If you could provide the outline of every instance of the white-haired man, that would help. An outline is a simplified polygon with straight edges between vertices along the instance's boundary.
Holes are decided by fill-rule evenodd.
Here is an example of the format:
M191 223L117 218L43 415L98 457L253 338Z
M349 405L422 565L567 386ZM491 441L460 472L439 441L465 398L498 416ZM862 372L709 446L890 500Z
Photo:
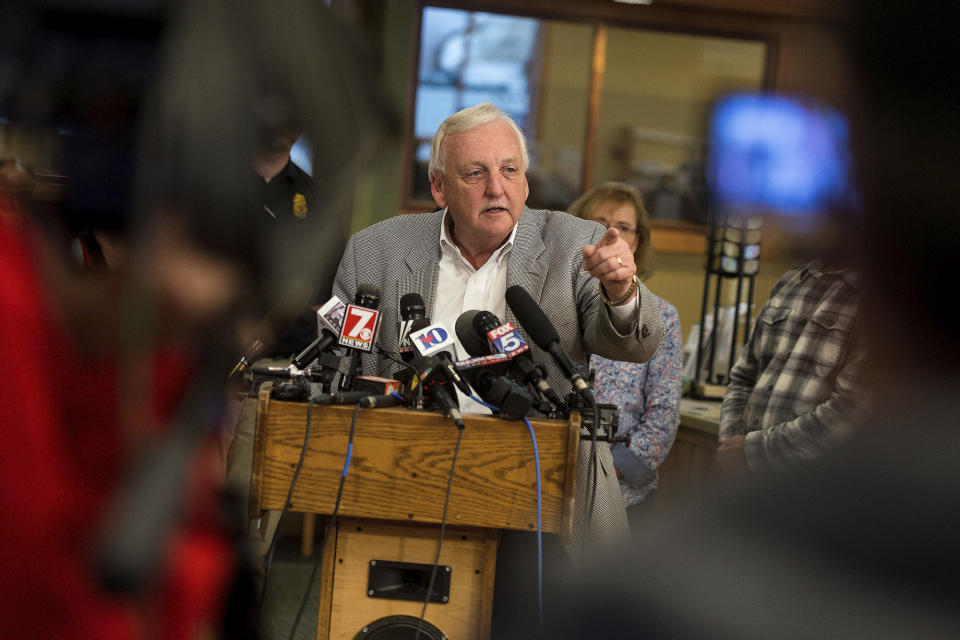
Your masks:
M508 286L521 285L538 302L557 327L563 349L582 362L590 351L621 360L646 361L658 350L663 338L662 318L652 295L637 278L632 252L616 230L560 212L526 209L528 156L523 133L509 117L488 102L457 112L442 123L434 137L429 167L432 194L442 210L431 213L395 216L357 233L349 241L336 278L334 294L352 301L359 283L378 284L384 293L379 306L384 318L379 343L386 352L396 351L400 296L418 292L425 300L428 316L452 328L460 314L469 309L487 310L518 325L503 296ZM608 447L601 445L593 537L615 539L627 529ZM563 395L571 385L549 355L530 344L534 359L547 369L549 383ZM365 374L385 373L396 366L382 356L370 355L361 362ZM585 456L579 471L579 488L586 488L587 461ZM585 522L582 498L575 522ZM574 535L578 542L582 527Z
M525 174L529 162L524 137L516 124L496 107L485 103L460 111L443 122L434 137L429 167L432 195L442 210L418 215L402 215L380 222L354 235L348 244L335 281L334 294L352 300L359 284L370 283L381 287L382 332L378 341L385 352L397 351L400 297L415 292L423 296L429 317L451 329L462 312L472 309L488 310L518 327L519 323L504 301L507 287L521 285L555 323L563 349L583 363L591 351L615 359L644 362L655 354L663 339L663 322L655 298L637 278L632 252L616 230L560 212L532 210L525 206L529 190ZM590 446L581 447L572 546L578 550L586 539L614 545L625 540L629 530L609 447L599 444L595 496L590 532L585 532ZM520 599L503 595L537 592L534 585L517 584L516 576L533 575L532 571L498 572L493 621L508 627L530 607L512 607ZM536 348L528 338L534 360L546 368L548 383L562 395L572 387L550 355ZM518 535L503 535L499 565L504 567L504 552L515 561L521 559L530 540ZM362 365L365 374L384 374L396 366L381 356L365 356ZM462 411L483 410L471 401L463 402ZM504 577L515 583L504 591ZM459 356L468 356L458 341Z

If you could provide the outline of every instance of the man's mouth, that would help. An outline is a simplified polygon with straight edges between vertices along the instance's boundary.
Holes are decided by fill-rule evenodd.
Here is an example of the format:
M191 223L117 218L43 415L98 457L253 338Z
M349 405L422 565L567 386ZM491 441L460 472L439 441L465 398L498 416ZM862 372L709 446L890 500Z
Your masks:
M482 213L501 213L507 211L507 205L500 203L492 203L484 207Z

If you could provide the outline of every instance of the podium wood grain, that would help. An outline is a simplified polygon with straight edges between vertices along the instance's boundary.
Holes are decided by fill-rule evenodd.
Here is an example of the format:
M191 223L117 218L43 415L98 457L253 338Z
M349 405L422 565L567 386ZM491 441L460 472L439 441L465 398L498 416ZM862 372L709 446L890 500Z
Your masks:
M457 427L439 413L415 412L404 409L361 409L358 414L352 457L339 510L339 516L438 524L442 515L445 490L457 436ZM447 521L449 525L526 530L536 529L535 469L532 444L525 423L486 416L465 416L466 427L456 465ZM267 391L260 393L251 495L251 515L258 516L262 510L283 508L306 433L308 404L272 400ZM311 433L305 458L291 501L292 511L331 514L346 454L353 407L314 405L311 414ZM574 487L580 424L578 413L570 421L532 420L538 443L542 486L542 531L568 535L572 522Z

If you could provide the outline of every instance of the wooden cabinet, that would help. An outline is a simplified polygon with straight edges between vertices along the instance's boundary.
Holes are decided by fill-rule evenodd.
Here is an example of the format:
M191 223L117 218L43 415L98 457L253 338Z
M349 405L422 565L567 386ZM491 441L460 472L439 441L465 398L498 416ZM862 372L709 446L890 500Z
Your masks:
M659 471L659 484L653 506L654 514L663 515L699 499L721 476L715 460L720 409L721 402L683 398L681 402L681 422L675 442Z

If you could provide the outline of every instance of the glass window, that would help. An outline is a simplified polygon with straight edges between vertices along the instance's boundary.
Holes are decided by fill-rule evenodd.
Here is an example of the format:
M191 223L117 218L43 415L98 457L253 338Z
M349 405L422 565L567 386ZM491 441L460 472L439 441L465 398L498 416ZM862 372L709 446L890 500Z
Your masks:
M639 188L652 218L706 224L706 204L704 175L705 145L710 107L717 98L731 91L762 88L766 47L763 42L610 27L607 34L607 56L600 101L594 162L595 182L615 180L628 182Z
M452 113L485 100L493 103L513 117L527 137L531 160L527 171L530 207L564 210L587 188L603 181L618 180L632 183L642 191L653 218L699 224L706 222L704 178L704 146L709 108L716 98L729 91L762 89L768 44L763 41L685 34L626 27L608 27L599 23L539 19L427 6L423 9L420 54L413 127L412 186L406 205L428 209L433 206L427 173L431 138L442 121ZM605 52L592 85L592 66L595 50Z
M426 6L422 15L421 43L414 123L413 199L428 206L432 202L426 170L432 136L444 118L463 108L485 101L494 103L514 119L527 136L531 159L528 176L531 181L530 206L543 206L552 199L555 207L563 208L579 190L591 36L591 27L528 18ZM578 57L571 67L561 63L544 68L551 51L564 48ZM576 105L572 112L568 108L571 97ZM541 133L541 128L548 131L548 140Z

